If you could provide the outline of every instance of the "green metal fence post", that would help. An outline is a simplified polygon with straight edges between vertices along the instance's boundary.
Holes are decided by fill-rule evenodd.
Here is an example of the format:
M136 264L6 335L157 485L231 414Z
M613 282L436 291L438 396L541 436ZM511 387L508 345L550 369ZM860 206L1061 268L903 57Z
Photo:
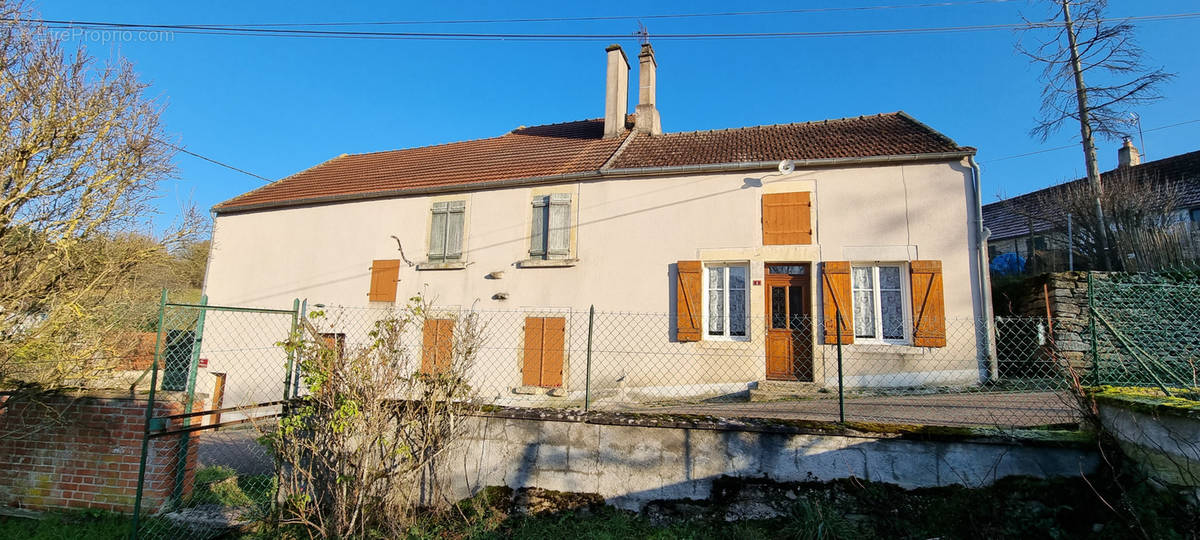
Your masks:
M589 306L588 329L586 349L585 376L585 392L584 411L588 413L590 406L590 383L592 356L592 343L594 324L594 313L595 315L594 305Z
M840 306L835 309L836 344L837 356L838 386L839 416L839 422L844 423L845 419L844 390L843 365L842 332Z
M295 364L295 346L298 344L291 342L298 337L298 332L301 303L299 298L295 298L293 303L292 320L290 331L288 338L289 343L286 368L283 401L288 401L291 396L291 389Z
M193 411L195 390L201 347L203 338L206 310L201 308L198 315L194 337L192 345L189 371L184 409L184 414L189 414ZM181 458L177 465L176 480L171 499L178 502L182 495L183 486L186 476L187 462L187 454L189 450L190 434L185 432L181 435L180 444ZM182 418L182 428L190 427L191 416ZM202 295L200 302L201 307L207 305L207 295Z
M165 308L167 301L167 291L165 287L161 289L155 349L151 369L151 381L144 421L143 438L139 463L138 480L136 491L133 517L131 523L130 538L136 540L138 534L146 471L146 461L148 450L150 430L154 412L155 391L157 383L158 360L162 352Z

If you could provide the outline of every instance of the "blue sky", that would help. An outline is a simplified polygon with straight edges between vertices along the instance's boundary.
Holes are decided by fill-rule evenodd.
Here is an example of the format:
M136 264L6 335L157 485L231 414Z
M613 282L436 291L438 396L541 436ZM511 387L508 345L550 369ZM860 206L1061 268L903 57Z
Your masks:
M350 40L187 35L178 33L155 40L102 41L76 38L98 57L119 54L129 59L165 106L166 128L185 148L270 178L280 178L340 154L385 150L496 136L517 127L603 116L604 42ZM965 145L977 146L984 171L986 202L1084 175L1079 146L1020 158L1000 159L1077 142L1078 129L1069 126L1046 143L1028 136L1040 103L1039 69L1015 51L1013 30L881 36L691 41L652 40L658 56L658 100L665 131L713 129L814 120L904 110ZM418 2L203 2L34 0L42 18L163 24L239 24L284 22L441 20L639 15L933 3L929 0L818 0L796 3L724 2ZM650 33L767 32L932 27L1012 23L1046 12L1042 4L1020 1L903 9L645 20ZM1166 99L1138 110L1145 129L1200 119L1199 18L1139 23L1137 35L1149 61L1178 75L1163 90ZM189 200L204 209L264 182L180 153L178 179L163 187L164 219ZM395 31L631 34L618 43L636 52L635 20L390 26ZM1153 159L1200 149L1200 122L1145 133L1145 152ZM1189 0L1110 1L1110 16L1135 16L1200 11ZM1114 167L1119 140L1098 142L1102 170Z

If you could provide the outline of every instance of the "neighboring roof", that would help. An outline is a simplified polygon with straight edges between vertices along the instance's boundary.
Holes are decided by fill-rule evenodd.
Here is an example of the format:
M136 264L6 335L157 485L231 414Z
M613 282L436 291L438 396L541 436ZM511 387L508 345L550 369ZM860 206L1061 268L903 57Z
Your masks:
M984 224L990 231L990 239L997 240L1026 236L1033 232L1042 232L1051 228L1051 224L1045 221L1031 220L1028 216L1042 214L1040 200L1045 196L1074 185L1086 182L1086 178L1074 180L1015 197L984 205L982 210ZM1200 206L1200 151L1187 153L1144 163L1124 169L1119 168L1101 173L1101 182L1113 178L1115 174L1126 172L1158 181L1175 182L1177 202L1182 209Z
M417 148L341 156L214 206L214 211L221 213L362 198L384 197L438 191L481 189L504 182L552 182L600 175L603 171L698 165L759 164L787 159L810 160L911 156L947 159L949 154L971 155L975 149L959 146L945 136L901 112L824 121L649 136L643 134L604 138L602 118L518 129L498 137Z

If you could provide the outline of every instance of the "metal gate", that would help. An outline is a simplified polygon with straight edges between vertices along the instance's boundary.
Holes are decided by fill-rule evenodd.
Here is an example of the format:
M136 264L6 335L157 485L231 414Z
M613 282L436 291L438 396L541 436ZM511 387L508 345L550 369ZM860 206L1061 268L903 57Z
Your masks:
M207 305L207 297L194 304L169 302L165 289L161 295L154 362L129 389L133 396L145 395L147 402L131 538L203 538L217 536L247 524L271 511L275 502L275 466L268 449L259 440L275 426L290 392L293 360L285 344L296 331L301 312L300 300L294 300L290 310Z

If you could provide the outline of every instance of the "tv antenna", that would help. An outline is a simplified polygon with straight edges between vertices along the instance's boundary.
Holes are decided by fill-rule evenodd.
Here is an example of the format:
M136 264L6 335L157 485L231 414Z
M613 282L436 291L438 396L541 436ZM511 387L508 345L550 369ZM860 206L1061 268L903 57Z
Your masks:
M639 20L638 23L638 30L634 33L638 38L640 44L644 45L649 43L649 35L648 30L644 24Z

